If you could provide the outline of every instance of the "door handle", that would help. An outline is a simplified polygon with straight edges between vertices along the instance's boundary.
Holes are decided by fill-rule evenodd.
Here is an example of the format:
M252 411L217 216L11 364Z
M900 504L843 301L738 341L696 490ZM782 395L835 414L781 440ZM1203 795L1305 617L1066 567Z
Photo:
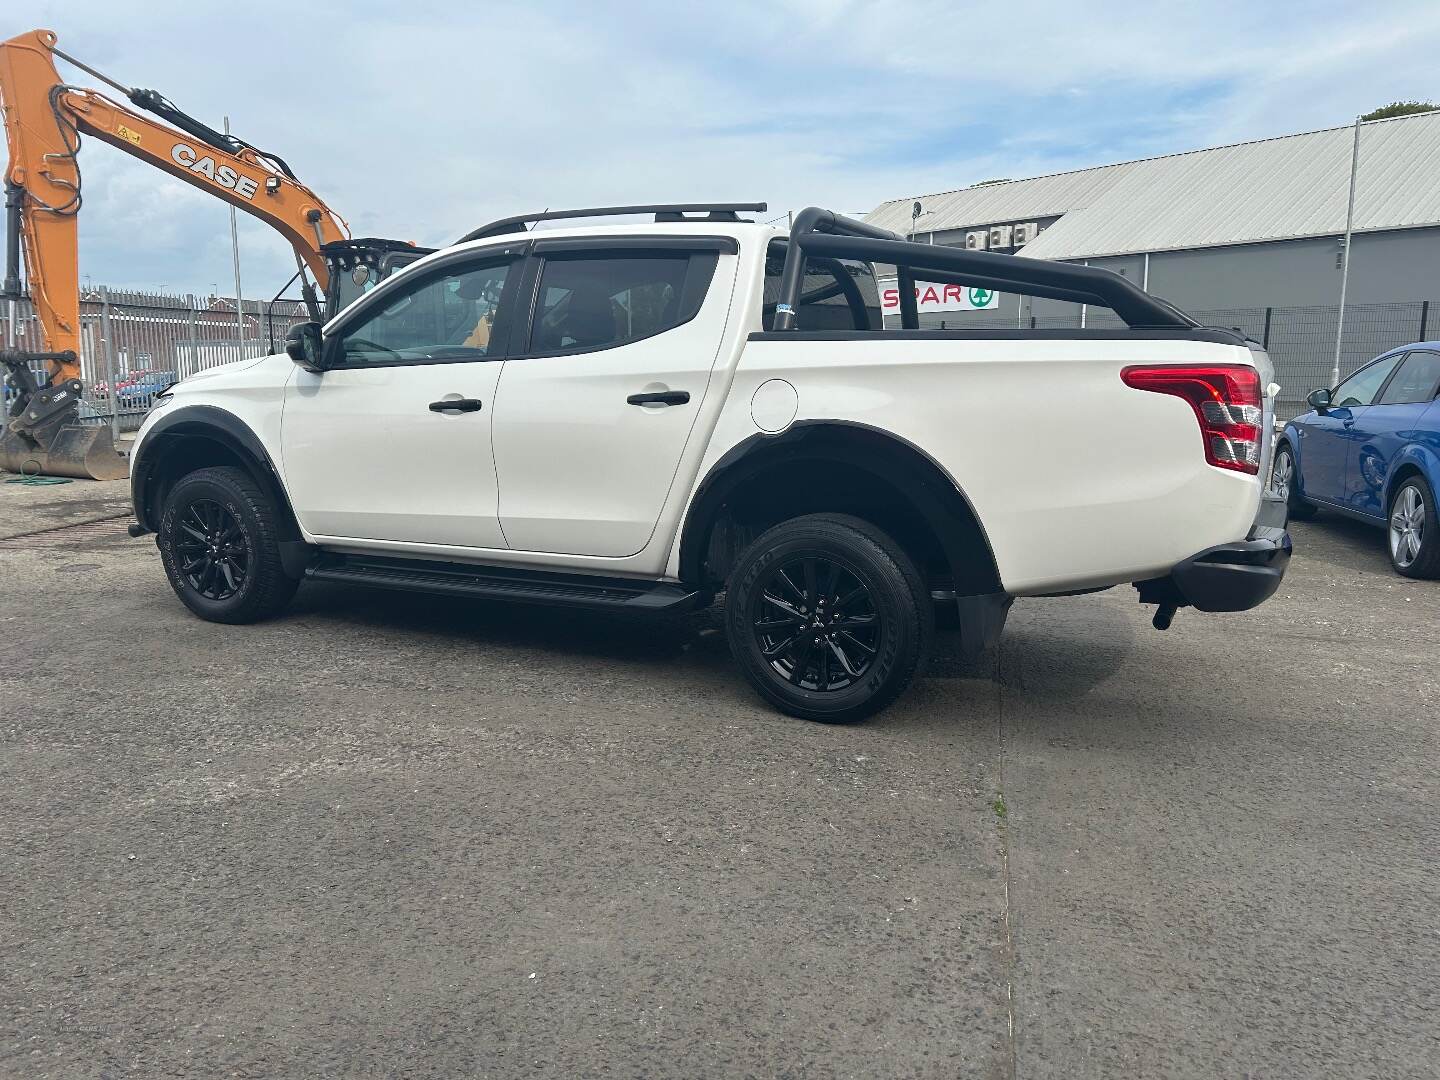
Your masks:
M430 403L428 407L430 411L437 413L454 412L474 412L482 410L483 404L480 399L466 398L444 399Z
M689 402L690 396L689 391L666 391L634 394L627 397L627 404L634 405L658 404L668 406L685 404Z

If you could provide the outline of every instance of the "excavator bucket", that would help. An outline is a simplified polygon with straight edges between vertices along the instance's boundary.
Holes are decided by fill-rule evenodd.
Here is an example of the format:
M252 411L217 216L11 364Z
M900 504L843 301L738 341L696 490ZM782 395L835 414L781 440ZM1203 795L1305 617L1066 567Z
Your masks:
M122 479L128 476L128 459L116 450L110 427L103 425L88 425L69 423L55 430L46 449L7 427L0 436L0 468L19 474L67 477L100 480Z

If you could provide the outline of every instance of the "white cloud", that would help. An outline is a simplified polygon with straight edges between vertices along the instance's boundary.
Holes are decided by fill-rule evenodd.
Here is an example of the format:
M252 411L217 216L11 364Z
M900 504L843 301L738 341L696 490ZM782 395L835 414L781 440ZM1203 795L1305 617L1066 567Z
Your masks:
M671 4L316 4L262 20L250 9L168 0L134 7L95 0L39 4L64 48L123 80L155 88L216 128L227 111L238 134L280 154L361 233L443 244L486 219L549 206L699 199L769 199L774 215L812 202L860 212L887 198L958 187L987 177L1027 175L1338 123L1388 100L1436 93L1429 60L1440 37L1440 11L1433 4L1341 5L1206 4L1013 2L1003 6L923 2L835 3L807 0L686 7ZM92 142L85 149L87 204L82 224L84 271L98 281L204 289L229 282L228 223L223 205ZM242 229L247 292L271 292L294 268L285 244L256 222Z

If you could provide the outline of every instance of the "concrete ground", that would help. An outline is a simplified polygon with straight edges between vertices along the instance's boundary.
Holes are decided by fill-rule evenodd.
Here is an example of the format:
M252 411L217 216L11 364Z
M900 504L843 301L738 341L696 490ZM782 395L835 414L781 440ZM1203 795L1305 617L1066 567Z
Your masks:
M660 625L307 585L288 617L245 629L198 622L170 594L151 540L130 541L120 520L48 546L0 546L0 1075L21 1077L294 1076L1407 1077L1433 1076L1440 1057L1440 778L1440 670L1435 663L1440 586L1393 576L1376 532L1332 519L1294 527L1298 555L1278 598L1245 616L1179 615L1171 632L1155 633L1131 591L1018 603L993 670L965 669L946 638L925 677L897 706L863 727L818 727L772 713L748 692L728 656L714 611ZM1 535L123 513L123 484L0 490Z

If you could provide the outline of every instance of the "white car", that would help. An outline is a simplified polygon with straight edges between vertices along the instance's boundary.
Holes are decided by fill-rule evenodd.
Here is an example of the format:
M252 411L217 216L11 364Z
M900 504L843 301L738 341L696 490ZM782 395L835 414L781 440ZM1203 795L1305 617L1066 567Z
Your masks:
M804 210L787 232L741 220L735 204L569 211L502 220L412 264L327 321L293 328L284 354L209 369L170 388L144 422L131 459L137 535L154 531L172 587L193 613L213 621L244 623L278 613L305 578L447 594L645 613L682 612L726 593L726 628L737 663L764 697L790 714L829 722L861 718L904 690L925 656L940 605L974 652L995 644L1013 597L1085 592L1135 582L1163 629L1179 606L1228 611L1254 607L1275 591L1291 553L1282 503L1261 497L1272 429L1266 354L1229 331L1207 329L1116 275L1096 269L917 243L819 209ZM1129 329L920 330L910 297L917 279L1110 306ZM905 329L882 330L875 266L898 276ZM529 229L536 220L644 212L654 223Z

